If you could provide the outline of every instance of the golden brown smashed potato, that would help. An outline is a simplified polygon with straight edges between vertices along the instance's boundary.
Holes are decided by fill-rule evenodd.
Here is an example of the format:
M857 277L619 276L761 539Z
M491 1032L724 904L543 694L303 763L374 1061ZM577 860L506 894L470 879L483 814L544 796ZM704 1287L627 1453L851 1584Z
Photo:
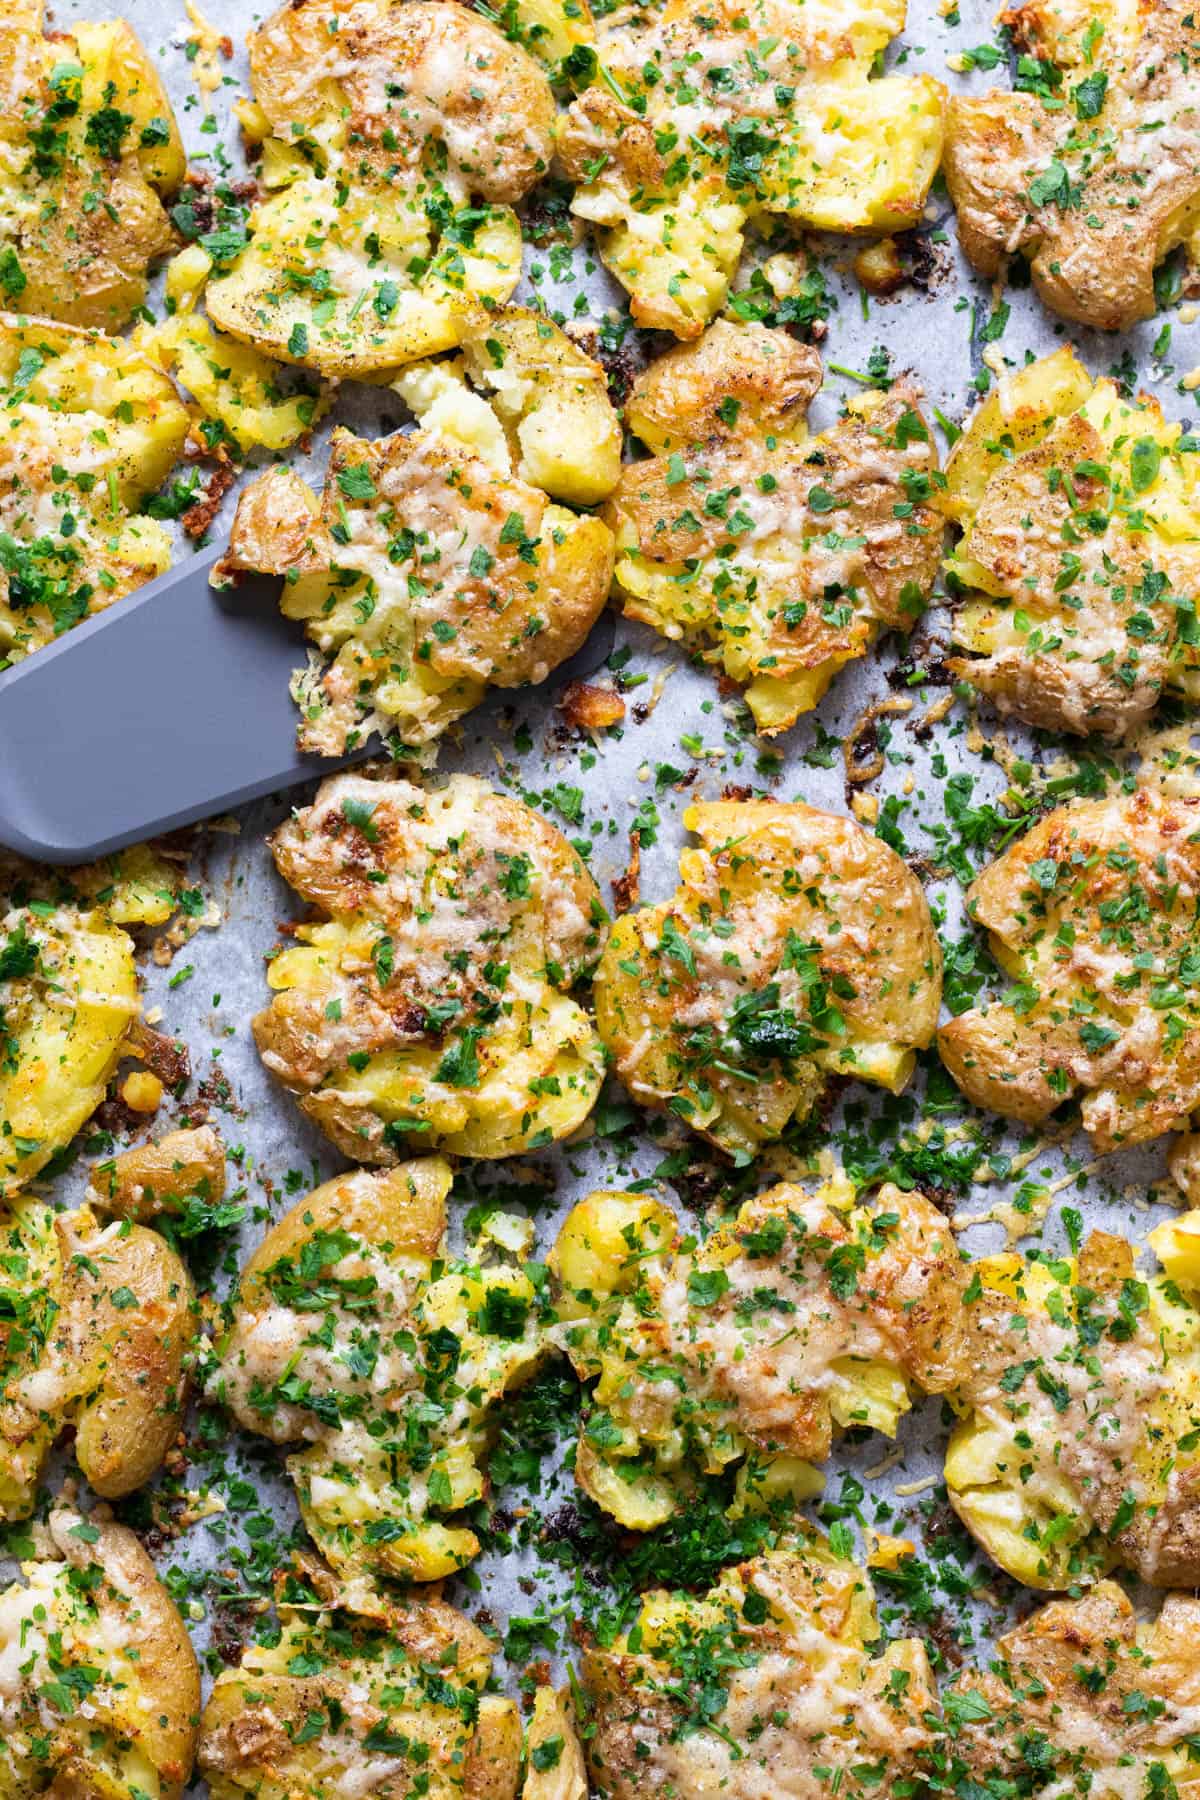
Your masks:
M945 1472L951 1503L974 1535L1009 1574L1035 1588L1065 1588L1120 1563L1158 1587L1200 1583L1200 1217L1189 1213L1152 1231L1147 1242L1163 1266L1153 1275L1137 1268L1135 1246L1105 1232L1093 1232L1074 1258L1026 1258L1014 1253L975 1259L962 1318L964 1374L950 1398L961 1419L947 1449Z
M116 1222L103 1227L88 1208L66 1214L25 1198L0 1208L0 1246L11 1286L0 1334L0 1519L24 1518L34 1509L38 1482L51 1449L66 1426L73 1428L76 1461L96 1492L109 1499L125 1496L151 1479L179 1430L188 1384L186 1360L196 1333L191 1281L179 1257L155 1231Z
M645 1595L633 1626L610 1647L585 1652L581 1674L592 1727L583 1739L596 1800L642 1800L647 1793L723 1796L723 1800L759 1800L768 1794L811 1795L829 1791L858 1800L897 1800L918 1790L938 1739L937 1694L924 1645L919 1638L895 1638L884 1645L867 1571L835 1555L823 1539L812 1536L726 1569L710 1592L694 1595L655 1590Z
M196 1656L175 1606L133 1532L94 1515L89 1520L63 1506L50 1513L40 1557L22 1563L22 1579L0 1593L0 1790L8 1800L32 1800L39 1795L71 1800L179 1800L192 1771L201 1695Z
M742 1160L811 1112L831 1075L853 1076L900 1092L912 1072L916 1053L933 1039L941 991L941 956L920 884L893 851L854 822L795 803L726 801L693 805L683 819L702 844L681 856L681 883L672 900L624 914L613 927L594 980L597 1024L616 1071L638 1101L671 1112Z
M607 600L612 567L612 536L599 518L581 517L558 501L592 504L611 489L620 473L620 432L600 368L539 316L514 308L464 333L465 360L416 364L394 384L421 420L418 431L373 441L335 430L323 495L319 501L294 472L276 466L242 495L218 581L245 569L283 573L283 613L304 622L318 657L292 684L302 714L297 741L306 750L339 756L378 730L419 749L480 702L489 686L510 688L538 682L581 646Z
M1200 461L1177 423L1167 423L1156 400L1123 401L1112 380L1093 381L1072 350L1065 347L1004 377L973 415L950 455L942 505L964 534L946 569L967 593L954 618L954 640L967 654L950 665L991 698L999 709L1040 728L1120 738L1147 718L1165 687L1200 694L1194 608L1190 599L1200 584Z
M42 37L42 0L10 0L0 24L0 289L4 304L24 314L43 315L79 326L118 330L145 301L149 266L172 246L172 229L162 201L178 188L185 172L185 156L173 112L151 56L124 20L78 24Z
M242 108L243 127L263 147L262 180L267 196L250 212L250 244L207 290L206 307L216 326L275 357L336 377L369 374L446 350L458 343L458 315L482 300L507 301L521 273L521 230L511 207L550 169L554 100L545 72L524 50L469 8L438 0L416 5L400 0L302 0L282 6L249 40L254 104Z
M597 1193L576 1204L562 1226L548 1262L557 1284L558 1337L581 1378L597 1382L575 1460L576 1479L590 1496L627 1528L650 1529L691 1503L698 1476L736 1467L738 1509L765 1507L778 1498L806 1498L822 1487L816 1464L828 1457L835 1428L872 1427L893 1437L913 1391L942 1392L958 1378L962 1265L946 1218L921 1196L886 1185L869 1206L855 1206L853 1188L841 1178L812 1196L794 1185L778 1186L745 1203L733 1220L695 1247L666 1206L644 1194Z
M299 1201L270 1231L243 1271L230 1332L220 1348L220 1371L210 1384L245 1428L280 1444L304 1444L287 1458L306 1524L330 1565L345 1578L386 1575L419 1581L437 1580L470 1562L480 1542L459 1515L484 1496L488 1417L497 1400L531 1374L547 1351L538 1291L522 1267L508 1259L481 1266L448 1257L445 1241L449 1164L431 1157L386 1171L341 1176Z
M942 1694L953 1735L954 1776L959 1790L1003 1791L1028 1779L1028 1756L1036 1755L1039 1778L1051 1791L1063 1787L1095 1794L1187 1792L1194 1782L1194 1755L1187 1723L1198 1696L1197 1656L1200 1604L1192 1594L1169 1594L1153 1620L1139 1620L1127 1596L1114 1582L1102 1581L1081 1597L1049 1603L996 1641L989 1666L968 1668Z
M1105 330L1125 329L1155 312L1154 273L1157 264L1181 242L1195 261L1195 234L1200 221L1200 174L1193 148L1200 125L1200 32L1193 11L1156 0L1125 9L1113 5L1065 10L1047 0L1031 0L1007 15L1020 48L1049 66L1052 94L1001 91L952 98L947 121L944 169L966 255L980 273L993 278L1015 252L1028 258L1035 287L1045 304L1068 319Z
M225 1191L225 1148L217 1132L208 1125L168 1132L156 1142L151 1142L93 1164L86 1196L89 1205L107 1214L143 1223L182 1211L190 1199L211 1207L222 1201Z
M944 90L929 77L871 77L872 64L904 24L904 0L891 0L867 10L835 2L818 9L789 0L669 0L662 8L616 9L597 27L595 76L559 121L558 152L575 190L571 210L596 228L603 261L630 293L634 319L685 339L697 336L724 302L749 223L840 231L892 231L918 222L941 152Z
M522 803L462 774L436 790L345 774L324 784L314 802L277 830L271 845L280 874L327 919L299 926L268 969L275 998L252 1024L266 1066L298 1096L301 1108L349 1158L387 1164L432 1147L478 1157L505 1157L562 1138L584 1122L599 1089L604 1057L594 1027L569 990L599 954L604 915L593 879L561 833Z
M909 386L859 395L845 419L816 438L806 436L805 413L822 380L819 358L780 330L716 322L697 343L672 348L635 382L626 409L630 425L655 453L652 459L627 466L605 512L616 539L615 579L627 612L671 638L694 644L743 687L758 728L768 735L785 729L815 706L842 665L865 655L881 630L910 631L924 607L942 554L942 518L929 504L940 479L932 436Z
M1079 1096L1083 1126L1100 1152L1150 1139L1181 1125L1200 1102L1200 960L1196 950L1195 921L1200 879L1200 801L1145 788L1128 795L1074 802L1047 815L981 873L968 891L969 914L988 934L991 953L1013 985L1007 992L964 1013L943 1027L938 1038L942 1061L971 1103L1031 1124L1044 1120L1066 1101Z
M390 1610L377 1622L307 1604L281 1607L282 1636L271 1645L248 1645L237 1668L222 1671L204 1710L198 1763L215 1800L342 1800L349 1791L369 1793L378 1800L515 1800L520 1776L522 1729L515 1701L485 1692L494 1650L488 1638L456 1610L437 1599Z
M167 375L127 342L48 321L0 313L0 666L22 659L170 567L170 539L162 523L142 510L147 496L160 486L180 456L190 418Z

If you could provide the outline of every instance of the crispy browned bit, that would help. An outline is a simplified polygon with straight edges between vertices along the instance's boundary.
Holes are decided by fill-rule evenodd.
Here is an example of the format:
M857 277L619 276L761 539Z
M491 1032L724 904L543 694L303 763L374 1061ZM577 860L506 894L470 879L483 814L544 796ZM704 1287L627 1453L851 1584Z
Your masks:
M905 715L911 711L913 702L910 698L892 696L869 704L842 743L847 782L853 786L859 786L877 778L884 768L884 755L877 738L877 721L885 715Z
M630 854L626 870L612 879L611 885L614 898L614 910L619 915L626 913L640 902L641 832L634 830L629 833Z
M887 296L893 294L905 283L907 276L900 257L896 240L890 236L861 247L853 260L853 272L861 284L874 296Z
M234 485L235 473L229 461L221 460L208 475L203 498L194 503L183 515L181 523L185 533L191 540L199 540L205 535L220 508L224 495Z
M557 704L568 724L577 729L590 731L608 729L622 721L627 713L624 701L613 687L573 680L563 691L558 700Z
M160 1078L168 1089L177 1089L191 1077L190 1054L185 1044L160 1032L139 1019L134 1022L129 1031L130 1053Z

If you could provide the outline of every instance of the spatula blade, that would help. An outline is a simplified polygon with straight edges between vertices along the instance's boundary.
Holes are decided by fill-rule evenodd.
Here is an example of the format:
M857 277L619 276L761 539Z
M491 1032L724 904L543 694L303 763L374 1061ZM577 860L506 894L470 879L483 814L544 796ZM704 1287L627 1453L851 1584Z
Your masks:
M235 588L219 592L209 587L210 570L221 552L218 548L187 560L0 676L0 843L28 857L64 864L81 863L329 771L331 764L296 749L297 714L289 692L289 676L305 659L302 635L279 611L277 577L247 577Z

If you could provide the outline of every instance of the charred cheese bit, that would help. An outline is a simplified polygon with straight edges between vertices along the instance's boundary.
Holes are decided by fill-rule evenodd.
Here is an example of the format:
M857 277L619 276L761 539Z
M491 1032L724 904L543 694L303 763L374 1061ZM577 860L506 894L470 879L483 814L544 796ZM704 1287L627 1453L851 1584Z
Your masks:
M666 1108L742 1160L811 1111L831 1074L855 1076L900 1092L913 1070L916 1050L932 1042L940 997L942 960L921 886L892 850L855 823L798 803L730 802L693 805L683 819L702 844L681 856L681 883L672 900L627 913L616 922L597 970L595 992L598 1028L618 1073L636 1099L653 1108Z
M628 1528L648 1529L688 1506L700 1476L736 1468L739 1510L820 1491L817 1464L828 1457L835 1428L870 1427L894 1436L913 1390L942 1391L960 1376L958 1323L962 1284L958 1252L945 1218L920 1196L885 1186L872 1206L857 1207L845 1182L815 1195L784 1184L743 1205L733 1222L713 1232L700 1248L687 1248L674 1215L650 1197L600 1192L575 1205L561 1229L549 1263L558 1285L558 1336L581 1378L597 1383L575 1461L576 1478L587 1493Z
M181 454L190 420L168 376L127 342L49 322L0 313L0 664L20 660L170 567L170 540L163 525L143 510L146 496L159 487Z
M963 1318L967 1377L950 1395L960 1419L946 1453L946 1479L951 1502L970 1531L1008 1572L1031 1587L1062 1589L1120 1563L1159 1587L1200 1582L1200 1260L1196 1248L1200 1219L1194 1212L1152 1233L1148 1242L1163 1264L1163 1273L1145 1274L1136 1267L1134 1246L1105 1232L1092 1233L1075 1258L1028 1260L1014 1253L975 1261Z
M1196 951L1195 923L1200 885L1200 800L1140 788L1132 794L1076 802L1050 813L984 871L968 889L968 906L1009 982L1004 996L974 1007L941 1028L939 1051L954 1080L974 1104L1031 1124L1044 1120L1066 1101L1078 1097L1084 1127L1099 1152L1148 1140L1182 1124L1200 1101L1200 959Z
M1199 631L1192 599L1200 582L1200 458L1154 400L1123 401L1112 380L1093 381L1068 347L1004 377L967 424L949 459L942 505L964 534L946 569L967 594L954 619L955 641L967 654L951 665L992 699L999 710L1037 727L1120 738L1147 718L1165 686L1200 695Z
M417 1581L437 1580L470 1562L480 1542L460 1515L484 1496L488 1419L495 1402L534 1371L546 1351L538 1289L521 1266L507 1259L483 1266L448 1257L445 1242L449 1165L433 1157L386 1171L342 1176L303 1199L271 1230L244 1270L212 1390L222 1396L241 1425L280 1444L302 1444L287 1458L305 1522L328 1562L343 1577L390 1575Z
M277 1643L247 1646L237 1667L220 1673L201 1721L199 1765L214 1800L344 1800L347 1795L424 1796L426 1800L515 1800L520 1772L522 1729L515 1701L483 1691L493 1662L491 1642L459 1612L439 1600L383 1610L377 1620L320 1608L317 1595L293 1580Z
M604 1057L594 1027L569 990L598 954L604 915L594 883L565 839L537 814L470 777L457 775L440 791L346 775L325 783L314 802L279 829L271 844L282 876L328 919L296 928L293 945L273 958L268 977L277 997L253 1022L264 1063L300 1098L301 1109L354 1161L388 1164L430 1147L485 1158L511 1155L562 1138L584 1122L599 1089Z
M585 1652L581 1675L592 1727L583 1740L596 1800L638 1800L647 1793L687 1796L718 1793L726 1800L759 1800L771 1793L815 1800L831 1791L858 1800L900 1800L920 1789L922 1772L938 1742L937 1697L924 1645L918 1638L898 1638L879 1648L881 1634L868 1574L814 1536L728 1569L709 1593L691 1596L656 1590L646 1595L635 1623L611 1648Z
M62 1214L28 1199L0 1206L0 1255L7 1282L6 1320L0 1331L0 1519L20 1519L32 1513L47 1456L66 1426L73 1428L77 1462L97 1494L119 1498L142 1486L156 1472L178 1431L188 1388L185 1361L196 1333L191 1282L179 1257L157 1234L138 1225L101 1225L88 1208Z
M918 222L941 154L944 90L928 77L871 79L871 65L904 23L904 0L851 8L842 1L753 0L753 4L671 0L636 15L618 10L599 29L594 78L559 122L558 152L576 188L571 210L597 229L601 256L630 294L637 323L696 338L725 300L749 224L885 233Z
M118 331L146 299L149 266L172 246L172 228L162 201L177 190L185 172L185 156L171 106L150 56L126 22L81 23L43 38L41 0L19 0L6 7L0 27L0 291L5 303L24 314L43 315L79 326Z
M0 1592L0 1791L16 1800L47 1794L103 1796L103 1800L179 1800L192 1771L201 1685L195 1655L178 1612L132 1531L61 1507L49 1515L45 1558L22 1563L22 1580Z
M388 0L303 0L282 7L249 39L254 106L243 111L243 122L263 145L264 198L249 215L250 244L207 290L207 311L216 326L276 357L332 376L365 375L446 350L459 342L458 315L465 304L509 299L521 272L520 226L511 208L549 170L554 101L546 75L529 54L474 12L442 0L412 6Z
M636 381L626 409L631 426L656 453L651 460L628 465L605 511L616 540L615 578L627 613L671 638L695 645L740 686L761 732L774 735L817 705L840 667L865 655L882 630L910 631L924 607L938 567L944 526L929 503L941 480L931 433L908 387L860 396L843 422L809 440L804 415L821 382L820 359L780 330L718 322L697 343L670 350Z
M620 472L620 430L599 368L556 328L515 307L464 330L467 361L414 364L395 383L420 420L419 430L372 442L335 430L323 496L319 502L295 474L273 468L242 496L219 580L250 569L286 574L282 610L303 622L320 658L292 684L302 715L297 737L303 749L340 755L375 731L395 732L410 749L428 745L481 700L487 689L537 683L580 647L606 602L612 567L612 536L600 519L579 516L558 500L591 505L611 489Z
M1200 116L1200 33L1193 11L1169 5L1077 7L1035 0L1013 14L1018 47L1049 67L1047 94L999 91L952 98L946 128L945 172L965 253L982 275L995 276L1015 252L1028 258L1035 287L1046 305L1067 318L1101 329L1122 330L1153 314L1155 266L1181 243L1194 261L1200 214L1200 173L1194 151Z

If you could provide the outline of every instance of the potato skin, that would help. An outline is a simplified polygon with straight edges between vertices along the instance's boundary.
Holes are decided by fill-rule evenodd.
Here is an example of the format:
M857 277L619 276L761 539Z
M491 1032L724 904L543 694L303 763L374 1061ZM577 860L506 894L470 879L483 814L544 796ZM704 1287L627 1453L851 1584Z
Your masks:
M89 1205L101 1211L141 1223L152 1220L161 1214L179 1212L187 1198L194 1196L214 1205L223 1200L226 1186L225 1147L216 1131L207 1125L165 1133L158 1141L145 1144L112 1158L93 1164L86 1196Z
M598 954L604 916L593 880L565 839L538 814L470 777L456 776L440 791L405 783L342 775L324 784L314 802L277 831L271 845L280 874L311 904L332 916L330 924L302 925L268 972L276 997L252 1024L265 1065L299 1098L301 1108L355 1161L394 1164L410 1147L439 1148L484 1157L501 1157L574 1130L586 1117L600 1084L602 1057L595 1030L568 990Z
M829 1072L851 1073L899 1091L909 1077L916 1049L932 1041L940 998L941 959L923 891L895 853L855 823L797 803L729 802L696 804L683 818L702 843L681 857L681 884L672 900L625 914L614 927L595 974L597 1026L620 1077L643 1105L671 1109L727 1151L750 1152L811 1111ZM753 1072L753 1082L738 1080L716 1066L728 1053ZM712 917L734 928L726 939L710 932ZM636 977L621 965L637 963Z
M12 1795L102 1796L104 1800L131 1800L151 1792L160 1800L179 1800L192 1771L200 1706L200 1681L195 1654L178 1612L134 1534L95 1512L86 1520L64 1506L49 1515L47 1557L22 1565L27 1587L15 1584L0 1596L0 1651L23 1664L17 1693L7 1695L6 1720L23 1728L0 1740L0 1784ZM39 1702L37 1688L75 1663L88 1666L99 1674L87 1707L61 1717L51 1702ZM35 1759L24 1747L30 1727L42 1737L49 1754ZM60 1632L58 1651L48 1657L47 1635Z
M469 1563L480 1543L459 1515L485 1493L489 1414L495 1401L534 1371L545 1352L535 1288L512 1261L479 1268L447 1257L444 1237L451 1168L441 1158L427 1158L384 1171L342 1176L301 1200L273 1227L244 1270L229 1333L220 1347L220 1374L210 1385L245 1428L277 1442L305 1445L287 1460L305 1520L322 1553L341 1577L368 1593L377 1574L422 1581L438 1580ZM447 1332L457 1345L453 1365L446 1362ZM324 1346L336 1339L348 1352L331 1356ZM434 1402L428 1419L420 1403Z
M820 381L820 361L781 330L717 322L696 342L671 349L637 380L629 398L628 420L656 453L651 461L628 464L603 513L616 537L615 578L627 615L645 621L672 640L686 640L742 685L759 729L771 736L815 706L842 665L866 655L882 629L911 630L924 605L938 567L943 531L941 516L930 504L939 478L933 438L910 385L859 396L846 419L806 442L804 412Z
M1028 988L1028 1002L1019 1013L998 1001L973 1008L944 1026L937 1037L943 1063L972 1103L1031 1124L1044 1120L1070 1097L1080 1096L1083 1125L1098 1152L1145 1141L1182 1124L1200 1101L1200 997L1189 959L1200 880L1200 800L1142 788L1129 795L1073 803L1047 815L980 874L968 892L968 907L1005 971ZM1120 937L1105 932L1105 917L1121 919ZM1134 962L1143 953L1153 960L1149 970Z
M239 1666L219 1675L202 1718L199 1764L214 1800L306 1795L307 1800L337 1800L360 1771L378 1800L405 1800L417 1779L429 1800L516 1800L521 1762L521 1726L515 1703L505 1696L481 1693L492 1664L491 1642L457 1610L436 1600L388 1607L369 1623L351 1613L281 1610L282 1640L275 1647L246 1646ZM316 1716L326 1723L320 1734L301 1729ZM319 1664L319 1673L297 1674L296 1663ZM381 1764L380 1739L387 1743L388 1764Z
M6 1380L0 1404L0 1517L16 1520L31 1513L44 1461L63 1426L74 1426L76 1461L96 1492L106 1499L123 1498L153 1476L178 1432L188 1388L187 1360L196 1332L193 1291L184 1265L161 1237L139 1225L99 1226L89 1209L59 1215L31 1201L22 1201L0 1214L0 1239L28 1265L30 1317L5 1331L0 1350Z
M885 1186L871 1204L855 1208L848 1182L814 1193L784 1183L747 1202L698 1249L686 1247L677 1218L649 1197L598 1193L578 1203L563 1224L548 1263L557 1285L558 1337L582 1380L596 1381L591 1417L576 1449L576 1479L590 1496L628 1528L644 1529L687 1507L701 1474L738 1465L740 1503L753 1506L775 1492L805 1488L831 1449L835 1427L872 1426L893 1436L911 1390L944 1392L962 1377L961 1295L966 1280L952 1234L941 1214L921 1196Z
M1188 233L1200 186L1191 149L1200 120L1200 98L1195 71L1200 39L1192 13L1152 1L1124 16L1106 7L1105 32L1084 64L1077 48L1059 38L1052 8L1023 6L1014 15L1020 34L1060 61L1067 78L1103 74L1107 82L1097 113L1079 115L1073 105L1050 109L1034 94L1001 92L950 100L943 169L958 216L960 240L969 259L982 275L995 276L1006 257L1018 252L1028 257L1034 285L1045 304L1067 319L1104 330L1122 330L1155 313L1154 267ZM1080 116L1095 118L1079 131Z

